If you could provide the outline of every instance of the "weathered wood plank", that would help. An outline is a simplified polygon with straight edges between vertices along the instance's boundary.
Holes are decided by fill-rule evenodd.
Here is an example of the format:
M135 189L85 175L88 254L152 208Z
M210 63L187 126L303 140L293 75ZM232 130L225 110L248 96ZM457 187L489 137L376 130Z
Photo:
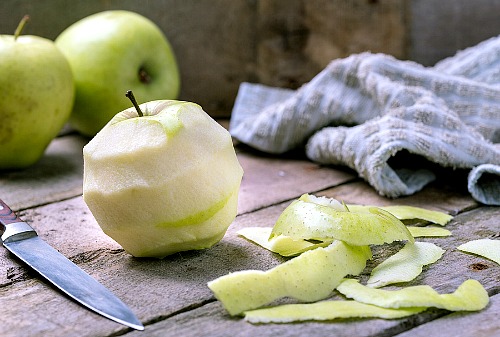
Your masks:
M270 336L294 337L298 336L317 337L331 336L342 337L352 337L389 336L404 330L402 321L375 319L348 319L331 322L306 322L294 324L275 324L253 325L238 318L232 318L227 315L219 302L214 302L197 309L182 313L147 327L148 336L154 337L173 336L193 337L198 336L239 337L255 336L264 337ZM130 332L126 337L136 337L141 336L140 332ZM411 318L403 320L410 326L414 325Z
M440 316L443 312L432 311L416 318L394 321L372 320L347 320L331 324L313 323L265 327L253 326L242 321L229 318L218 302L204 306L214 298L205 283L235 270L252 269L266 270L280 263L282 259L236 236L236 230L248 226L271 226L289 202L238 216L222 241L211 249L203 251L179 253L162 260L132 258L102 233L80 197L28 210L22 213L33 225L44 239L74 261L115 293L136 312L141 320L147 324L148 335L168 335L173 332L196 336L205 331L226 329L219 334L272 336L278 333L287 337L302 332L311 336L329 334L369 336L397 333ZM50 336L104 336L127 331L123 327L98 316L71 302L28 272L2 250L0 272L2 276L0 291L0 307L5 308L3 317L23 317L22 324L8 321L0 323L0 336L14 336L29 328L33 336L44 336L50 331ZM454 234L451 238L429 239L447 250L443 259L427 269L413 284L429 284L444 292L453 291L460 282L469 277L478 278L490 291L497 291L500 278L500 267L483 259L456 251L456 246L466 240L492 235L499 231L500 208L483 207L478 209L458 215L447 227ZM488 268L477 271L469 266L475 263L483 263ZM390 251L380 250L376 252L382 256ZM381 258L369 263L372 268ZM367 185L365 193L371 191Z
M82 149L88 140L80 136L73 135L56 138L51 142L44 155L35 165L24 170L4 172L0 172L0 197L14 210L23 209L76 196L82 193L83 164Z
M203 335L212 336L306 336L365 336L388 336L396 334L400 337L420 337L437 336L444 337L471 336L492 337L497 335L500 328L498 317L500 313L500 294L491 297L491 304L484 310L480 312L468 313L460 312L448 314L400 334L397 332L408 328L401 323L406 323L412 326L419 323L415 316L398 322L375 319L351 320L344 320L335 322L317 323L310 322L290 325L273 324L269 325L251 325L238 319L230 318L224 314L222 306L217 302L209 304L199 309L186 312L147 327L148 336L199 336ZM128 337L141 336L137 331L126 335ZM441 311L434 311L432 315L436 317L444 313ZM354 323L358 326L354 332L350 328ZM429 312L428 317L432 316Z
M126 332L124 327L90 312L59 293L48 284L37 279L32 279L22 282L18 282L8 287L0 287L1 307L7 309L0 319L0 335L4 337L35 336L108 336L114 334Z
M422 239L437 244L447 251L439 262L425 269L424 274L409 284L429 284L444 292L452 292L465 278L477 278L493 294L497 293L500 280L500 268L491 261L459 252L455 248L465 241L494 235L499 232L500 208L479 206L467 193L446 183L433 184L413 196L392 200L381 197L367 184L357 179L351 171L319 166L300 157L286 156L276 158L237 148L239 159L245 171L240 193L239 214L222 241L210 250L175 254L162 260L133 258L101 231L81 197L83 166L81 150L87 140L73 134L55 139L38 165L24 171L5 173L0 177L0 196L15 209L21 209L21 216L32 224L42 238L72 260L114 292L132 309L147 326L148 336L163 336L172 334L191 335L209 334L242 336L253 335L269 336L277 334L288 336L300 334L322 336L326 334L366 336L393 335L443 316L447 312L432 310L416 317L395 321L373 320L348 320L332 323L309 323L289 325L254 326L237 319L229 318L206 285L208 281L237 270L252 269L267 270L285 260L236 236L236 231L246 226L272 226L285 207L294 199L305 193L327 195L349 203L381 205L394 204L406 204L446 211L457 216L447 227L454 235L448 238ZM5 249L0 249L0 305L4 313L0 317L0 336L18 336L29 330L32 336L106 336L127 333L127 328L96 315L69 300L12 257ZM361 277L365 281L369 270L400 247L396 244L376 248L374 257Z
M357 179L354 174L322 166L306 160L288 158L284 157L279 158L259 156L251 153L238 152L238 158L244 170L244 174L240 190L238 208L240 214L245 213L297 197L305 193L318 191L350 181Z
M264 252L241 239L237 239L232 231L214 248L205 251L178 253L162 260L154 259L137 259L130 256L120 249L102 233L80 197L72 199L28 210L23 215L47 242L71 259L116 294L135 311L143 322L154 321L213 299L211 292L206 286L207 282L233 270L255 268L266 269L281 262L270 253ZM50 336L101 336L124 330L121 326L102 318L80 307L59 294L16 261L2 248L0 259L0 274L2 278L0 289L0 307L5 309L0 317L0 336L15 336L28 329L35 336L45 336L47 326L63 326L68 328L50 331ZM22 331L15 320L2 320L14 317L23 319Z

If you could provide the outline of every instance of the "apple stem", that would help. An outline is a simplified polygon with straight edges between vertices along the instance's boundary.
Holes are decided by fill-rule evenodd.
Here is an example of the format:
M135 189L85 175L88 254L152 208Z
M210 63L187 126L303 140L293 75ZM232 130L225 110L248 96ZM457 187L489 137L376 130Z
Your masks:
M125 95L125 96L129 98L130 102L131 101L135 108L140 118L141 117L143 116L143 113L140 108L134 96L132 91L130 90L128 90Z
M24 15L15 31L14 36L14 40L18 40L17 39L21 33L24 28L24 27L29 19L30 19L29 15Z

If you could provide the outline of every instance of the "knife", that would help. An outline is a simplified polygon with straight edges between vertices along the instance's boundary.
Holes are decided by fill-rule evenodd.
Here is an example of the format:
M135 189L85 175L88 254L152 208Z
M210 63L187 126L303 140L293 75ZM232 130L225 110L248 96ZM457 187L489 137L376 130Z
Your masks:
M23 221L0 199L0 234L3 245L12 253L35 270L62 291L79 303L105 317L117 322L138 330L144 330L143 325L125 304L106 288L68 259L41 239L33 228Z

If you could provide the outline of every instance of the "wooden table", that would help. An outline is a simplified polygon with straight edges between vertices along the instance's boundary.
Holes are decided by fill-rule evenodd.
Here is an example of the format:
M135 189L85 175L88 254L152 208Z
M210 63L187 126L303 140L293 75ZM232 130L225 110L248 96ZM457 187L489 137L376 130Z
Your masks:
M439 181L413 196L392 200L380 197L351 171L341 168L322 167L307 160L300 154L279 157L262 155L237 144L238 157L245 172L239 196L239 214L222 241L211 249L179 253L161 260L132 258L101 231L82 199L82 181L83 165L81 151L87 139L70 133L54 139L41 161L33 167L23 171L0 174L0 197L34 227L42 238L85 270L127 303L145 325L145 332L134 331L89 311L64 296L15 259L4 249L0 248L0 336L173 336L426 336L500 336L500 266L491 261L455 250L459 244L470 240L498 236L500 232L500 207L487 207L476 203L465 190L465 181ZM279 215L292 200L307 192L334 197L347 203L380 205L399 204L414 205L447 212L455 217L446 227L454 234L449 238L420 239L435 243L447 251L438 262L425 268L423 273L410 284L428 284L440 292L452 292L465 280L471 278L479 280L489 292L491 301L484 311L472 313L451 313L443 310L431 309L412 317L393 320L371 319L352 319L318 323L254 325L228 315L206 285L208 281L237 270L256 269L267 270L285 260L248 242L234 233L245 226L272 226ZM366 278L371 268L394 251L384 248L379 250L361 277Z

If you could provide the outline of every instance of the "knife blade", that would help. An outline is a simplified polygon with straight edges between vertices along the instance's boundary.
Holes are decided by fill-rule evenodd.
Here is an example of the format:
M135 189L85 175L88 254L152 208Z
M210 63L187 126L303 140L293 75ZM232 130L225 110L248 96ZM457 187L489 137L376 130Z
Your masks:
M107 318L137 330L144 330L144 326L127 306L109 290L52 247L42 240L31 226L22 220L0 198L0 233L2 242L5 248L35 270L60 290L79 303L97 313Z

